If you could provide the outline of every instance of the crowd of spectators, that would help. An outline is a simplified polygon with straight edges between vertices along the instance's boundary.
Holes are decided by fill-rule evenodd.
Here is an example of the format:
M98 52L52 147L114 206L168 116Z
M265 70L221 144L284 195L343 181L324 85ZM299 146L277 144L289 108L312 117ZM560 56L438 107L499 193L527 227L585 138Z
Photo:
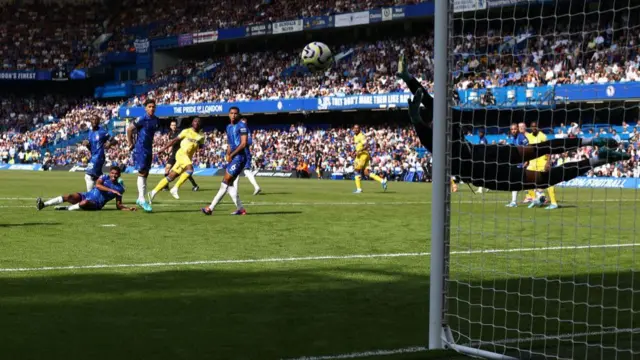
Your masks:
M143 0L126 0L122 7L128 11L120 11L112 20L110 26L114 35L110 43L110 48L119 51L129 51L136 36L129 29L147 24L151 25L147 37L162 37L208 31L241 26L316 16L337 14L390 6L414 4L423 0L330 0L321 2L309 0L277 1L265 0L208 1L204 0L190 0L179 2L165 0L155 1L151 7Z
M81 99L72 103L68 102L61 103L53 107L56 113L44 112L49 115L44 115L40 112L34 112L30 109L23 109L24 113L20 113L21 117L26 118L27 122L33 119L32 123L21 125L21 120L11 121L7 127L0 134L0 162L12 164L17 163L38 163L41 159L42 153L47 147L72 138L88 130L90 126L90 119L94 116L98 116L105 125L116 115L117 104L99 104L89 99ZM77 153L70 148L57 148L58 164L67 163L77 160ZM32 99L34 103L45 100L40 99L36 100ZM18 118L18 116L9 117L11 119ZM36 120L47 119L42 122Z
M59 3L54 1L45 3L17 1L5 2L0 7L0 66L2 70L53 70L79 64L90 58L92 42L104 32L103 23L106 19L108 12L105 8L102 1L83 0L82 2L69 2Z
M322 96L337 96L363 94L376 94L408 91L405 84L395 77L399 55L403 52L410 62L409 70L425 87L430 88L433 71L433 37L426 35L401 39L391 39L340 46L333 52L348 54L333 67L325 72L313 73L298 71L299 55L296 51L280 51L233 54L222 58L199 62L181 62L174 67L163 70L149 79L139 82L153 88L147 94L132 98L129 104L136 105L143 104L146 97L154 98L160 103L174 104L179 103L219 102L300 98L312 98Z
M490 88L513 85L532 87L548 85L577 84L602 84L612 82L623 82L640 81L640 54L639 49L640 29L637 25L637 18L621 15L615 21L599 19L592 21L559 22L538 27L543 31L537 31L530 25L525 25L511 31L507 29L477 28L472 32L467 32L454 37L454 56L456 61L454 70L458 76L457 89Z
M252 131L253 143L251 149L255 168L277 171L294 171L304 168L308 177L316 177L318 167L322 172L333 173L343 173L347 177L353 173L353 150L352 134L348 128L307 129L303 124L296 124L287 129L256 129ZM430 156L424 152L413 128L395 127L362 127L370 142L373 169L377 172L385 174L392 179L401 180L412 169L424 173L430 173ZM224 158L227 145L225 133L216 130L206 132L205 146L194 156L193 161L196 168L220 168L226 165ZM90 158L89 150L79 144L58 149L52 154L44 154L52 160L52 165L86 165ZM107 165L132 165L125 135L121 134L115 136L117 143L106 151ZM158 132L155 136L153 166L162 168L166 163L168 154L158 152L169 142L168 134ZM0 154L3 147L0 143Z
M151 86L151 90L144 95L131 99L131 105L141 104L146 97L153 97L161 103L183 103L239 101L387 93L408 91L405 84L396 78L397 58L404 53L410 65L409 71L427 88L431 88L434 70L432 34L419 36L335 46L334 53L349 53L327 72L313 73L294 70L299 62L299 54L295 51L277 51L233 54L200 62L183 62L141 82ZM640 81L640 27L630 27L628 32L615 31L620 24L612 23L603 28L596 23L588 23L579 31L559 23L555 33L538 34L530 27L511 32L490 29L454 38L456 88L460 90L490 88L515 85L531 87L570 84L595 84Z

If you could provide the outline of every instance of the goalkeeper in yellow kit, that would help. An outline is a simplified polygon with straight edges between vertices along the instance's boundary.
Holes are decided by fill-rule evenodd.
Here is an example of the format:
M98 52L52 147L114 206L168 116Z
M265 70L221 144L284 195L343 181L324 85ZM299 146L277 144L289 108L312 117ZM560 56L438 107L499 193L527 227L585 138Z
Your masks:
M178 142L180 142L180 148L176 154L176 161L174 165L167 176L161 180L158 184L152 191L148 193L148 200L151 204L155 196L158 193L177 177L180 176L175 186L169 191L174 198L179 199L178 190L182 184L188 180L193 174L194 170L192 162L192 158L200 146L204 146L204 135L201 130L200 118L195 118L192 122L192 127L184 130L175 138L168 143L160 152L164 152L170 149Z
M354 166L356 189L355 193L362 193L361 182L363 172L367 177L380 182L385 192L387 188L387 180L382 178L375 174L371 173L370 164L371 159L368 150L368 146L366 136L361 131L359 125L355 125L353 129L354 134L355 156Z

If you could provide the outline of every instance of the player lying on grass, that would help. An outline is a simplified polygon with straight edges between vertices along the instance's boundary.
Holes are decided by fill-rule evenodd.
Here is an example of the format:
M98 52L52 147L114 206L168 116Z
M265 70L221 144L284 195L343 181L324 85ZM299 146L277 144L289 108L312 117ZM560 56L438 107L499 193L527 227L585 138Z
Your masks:
M239 107L231 107L229 111L229 118L231 123L227 126L226 131L228 144L226 156L227 165L221 186L218 192L213 199L211 205L200 210L206 215L212 215L214 209L227 192L236 206L236 211L231 214L236 215L245 215L246 212L239 197L237 189L233 184L244 168L250 155L248 145L248 130L246 124L238 119L240 119Z
M66 202L72 204L71 206L56 206L55 210L67 210L71 211L80 210L101 210L105 204L116 198L116 206L118 210L135 211L136 207L127 207L122 204L122 195L126 190L120 181L121 169L116 166L111 167L108 175L101 176L97 181L94 188L87 192L82 192L59 196L43 202L41 198L37 198L36 205L38 210L42 210L46 207L58 205Z
M178 189L193 175L194 170L192 160L193 156L200 147L204 145L204 135L201 130L201 123L199 118L193 119L191 128L185 129L175 138L168 143L164 148L160 150L161 153L173 148L174 145L180 142L180 148L176 154L176 162L167 176L161 180L153 190L148 193L148 200L151 205L155 196L159 192L177 177L180 176L177 182L170 192L175 199L179 199Z
M88 134L88 138L81 143L90 150L91 157L86 169L85 180L87 192L93 189L98 178L103 175L103 168L105 161L105 150L116 143L107 130L100 127L100 118L97 116L93 116L90 121L92 127Z
M570 180L582 175L595 168L603 165L629 159L631 155L609 149L619 146L614 139L592 138L578 138L553 139L538 144L525 146L472 144L465 140L460 126L454 123L451 132L451 175L459 177L463 181L477 186L499 191L516 191L539 188L544 189L559 183ZM429 115L428 119L432 119L433 100L420 83L407 72L405 60L401 57L398 64L398 76L407 84L414 96L409 102L409 115L423 146L429 150L433 149L433 138L432 123L423 121L420 111L420 104L424 105ZM533 171L522 168L517 165L546 155L561 154L583 146L600 146L598 157L569 163L543 171Z

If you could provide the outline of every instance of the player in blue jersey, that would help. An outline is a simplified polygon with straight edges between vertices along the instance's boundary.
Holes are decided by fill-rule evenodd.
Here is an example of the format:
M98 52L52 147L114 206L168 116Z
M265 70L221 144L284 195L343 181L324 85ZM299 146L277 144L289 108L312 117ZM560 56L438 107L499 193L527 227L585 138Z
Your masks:
M91 125L92 127L88 134L88 138L82 144L89 149L91 153L91 158L86 169L85 179L87 190L87 192L94 188L96 180L103 174L102 170L105 162L105 150L112 146L115 142L107 130L100 127L100 119L97 115L91 118Z
M529 143L526 135L527 131L526 124L524 123L518 123L520 124L513 123L510 128L510 133L508 137L507 144L514 146L525 146L529 145ZM509 207L517 207L517 201L518 191L512 191L512 199L510 203L505 206ZM517 165L519 168L523 168L525 163Z
M231 214L236 215L245 215L246 213L238 194L237 188L233 185L235 180L243 170L247 161L248 147L248 130L246 124L240 120L240 109L236 107L230 107L229 114L230 124L227 126L226 131L228 144L226 156L227 165L224 177L219 190L213 199L211 205L200 210L206 215L212 215L214 209L227 192L236 206L236 211Z
M254 191L253 195L257 195L262 191L256 180L254 171L252 169L252 158L250 148L251 144L252 146L252 141L251 132L248 128L247 119L243 117L240 121L244 123L247 127L247 143L246 152L247 158L246 162L244 166L244 175L250 182L254 186ZM238 176L234 182L234 186L237 191L240 177Z
M136 207L127 207L122 204L122 195L126 190L120 181L121 169L116 166L111 167L108 175L103 175L98 179L94 188L88 192L80 193L75 193L59 196L44 202L39 197L36 202L37 209L41 210L47 207L61 204L65 202L72 204L71 206L56 206L55 210L66 210L70 211L81 210L101 210L105 204L116 198L116 206L118 210L135 211Z
M133 123L129 125L126 132L128 144L134 160L134 165L138 173L137 185L138 191L138 197L136 204L143 208L144 211L151 212L153 207L145 199L147 184L147 179L152 162L153 154L153 141L155 132L158 130L158 118L155 116L156 104L154 100L150 99L144 102L145 110L145 115L137 118ZM137 132L137 138L135 142L133 136L133 132Z

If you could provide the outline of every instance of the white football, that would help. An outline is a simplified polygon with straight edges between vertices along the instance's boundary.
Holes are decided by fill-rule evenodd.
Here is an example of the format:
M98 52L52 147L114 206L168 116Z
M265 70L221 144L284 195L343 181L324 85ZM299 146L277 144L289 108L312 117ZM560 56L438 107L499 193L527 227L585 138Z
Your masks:
M319 42L312 42L305 46L302 52L301 57L303 63L309 70L313 72L318 71L322 71L327 69L333 64L334 60L333 55L330 49L326 44Z

